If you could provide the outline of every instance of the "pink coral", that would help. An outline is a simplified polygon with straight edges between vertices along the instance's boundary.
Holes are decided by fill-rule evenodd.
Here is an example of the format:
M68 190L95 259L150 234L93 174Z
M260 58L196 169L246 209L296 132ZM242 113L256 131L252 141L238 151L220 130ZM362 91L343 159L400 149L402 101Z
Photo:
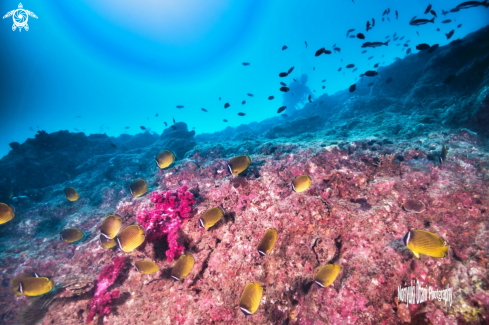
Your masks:
M87 318L87 322L91 322L96 314L98 314L102 316L110 314L111 309L112 299L116 299L119 298L119 291L115 290L107 293L107 289L115 282L123 266L125 261L125 257L115 257L113 260L113 264L105 266L103 270L100 274L97 281L97 288L93 298L90 303L90 310L89 314Z
M166 234L169 248L166 252L168 262L172 261L174 257L181 255L183 253L184 247L178 243L178 232L181 227L183 218L187 218L191 215L192 209L192 205L196 202L193 194L189 192L187 186L183 186L175 191L168 190L160 193L156 191L152 192L152 196L151 200L154 204L154 208L150 210L141 210L136 218L146 231L146 240L149 242L157 242Z

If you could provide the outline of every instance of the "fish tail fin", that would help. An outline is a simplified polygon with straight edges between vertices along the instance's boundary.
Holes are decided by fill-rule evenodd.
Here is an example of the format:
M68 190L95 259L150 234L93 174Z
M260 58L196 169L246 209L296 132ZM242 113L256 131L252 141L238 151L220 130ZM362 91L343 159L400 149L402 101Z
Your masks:
M435 19L435 17L434 17L429 21L432 23L434 23Z
M387 45L385 46L388 46L388 44L390 40L389 40L383 44Z
M444 257L448 255L448 253L450 246L445 246L441 248L441 250L444 254Z

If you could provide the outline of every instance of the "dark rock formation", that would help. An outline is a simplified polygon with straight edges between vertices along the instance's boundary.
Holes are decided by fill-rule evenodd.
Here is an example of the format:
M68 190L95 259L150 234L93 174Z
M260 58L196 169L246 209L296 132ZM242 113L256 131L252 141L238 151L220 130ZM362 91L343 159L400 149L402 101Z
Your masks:
M170 127L164 130L160 137L158 144L161 148L169 149L173 151L176 155L178 159L182 159L188 151L194 148L196 144L196 142L194 138L195 134L194 130L188 132L187 124L183 122L179 122L174 124Z

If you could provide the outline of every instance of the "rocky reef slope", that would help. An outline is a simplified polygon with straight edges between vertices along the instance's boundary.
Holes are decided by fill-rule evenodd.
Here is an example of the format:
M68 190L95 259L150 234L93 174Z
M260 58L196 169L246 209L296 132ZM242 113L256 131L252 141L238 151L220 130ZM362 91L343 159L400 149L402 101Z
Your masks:
M98 324L242 324L247 322L237 306L244 285L256 280L265 287L259 310L247 320L251 324L481 324L489 318L489 189L489 153L487 145L488 84L489 29L469 35L463 44L439 48L433 55L415 54L380 70L376 84L369 88L366 81L359 82L356 92L321 97L290 115L209 135L195 136L181 123L158 138L150 135L128 144L129 139L111 139L103 135L89 136L64 132L44 134L15 147L0 163L4 200L16 207L16 218L0 227L0 318L4 324L74 324L86 321L100 274L118 255L118 273L109 289L119 293L113 300L111 313L93 320ZM126 226L137 222L137 216L156 208L150 200L152 191L175 190L187 187L195 199L190 217L183 220L176 234L178 244L195 257L195 265L184 282L174 282L169 275L175 261L168 262L166 252L170 246L166 237L154 243L146 243L132 253L104 249L99 242L99 227L106 214L118 213ZM408 229L423 229L437 234L451 246L448 257L441 259L423 256L418 260L400 241ZM15 297L10 284L13 277L29 270L54 279L57 287L42 297ZM398 300L398 289L417 281L424 287L453 290L452 306L435 299L408 305ZM333 285L320 290L311 282L319 267L330 262L343 266ZM198 229L198 218L206 209L221 205L226 215L210 230ZM253 160L245 174L231 177L227 172L227 160L244 153ZM261 259L257 251L258 243L268 227L279 230L274 250ZM157 170L153 157L166 148L175 150L180 160L167 170ZM66 227L78 227L86 234L82 241L71 245L59 240L59 232ZM147 276L134 270L134 261L151 259L161 266L161 271ZM312 177L312 186L302 194L291 191L291 180L302 173ZM129 184L140 177L147 180L150 192L137 199L130 194ZM427 208L421 213L407 212L402 203L409 199L420 199ZM63 195L64 187L74 186L80 194L80 200L70 203ZM450 147L446 162L440 165L441 145ZM449 74L457 74L451 83L442 84ZM396 72L393 83L384 82Z

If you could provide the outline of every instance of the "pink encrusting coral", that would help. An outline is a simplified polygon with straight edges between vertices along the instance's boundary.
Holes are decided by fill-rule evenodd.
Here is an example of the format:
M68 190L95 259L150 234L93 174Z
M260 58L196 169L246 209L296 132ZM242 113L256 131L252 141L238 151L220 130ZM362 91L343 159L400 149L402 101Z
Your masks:
M166 252L168 263L183 253L184 247L178 241L178 231L180 230L183 219L190 217L192 210L192 205L195 204L195 199L192 193L188 191L188 187L184 185L175 191L170 190L159 192L156 191L152 192L151 202L154 203L154 208L150 210L143 209L139 211L137 219L141 225L146 231L146 240L149 242L158 242L166 234L169 248Z
M117 290L112 291L108 292L107 289L112 285L113 285L119 274L124 264L126 257L115 257L112 264L105 266L103 270L100 274L97 281L97 288L93 298L90 302L90 310L89 314L87 318L87 322L91 322L96 314L101 316L110 314L112 302L113 299L119 298L119 291Z

